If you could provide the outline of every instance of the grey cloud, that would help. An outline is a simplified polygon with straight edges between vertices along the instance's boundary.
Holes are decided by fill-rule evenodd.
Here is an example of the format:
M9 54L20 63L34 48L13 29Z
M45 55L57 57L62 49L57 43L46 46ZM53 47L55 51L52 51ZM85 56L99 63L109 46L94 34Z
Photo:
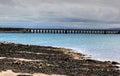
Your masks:
M3 5L9 5L10 6L15 5L14 1L12 0L0 0L0 4Z
M96 22L100 23L105 22L112 23L120 23L120 4L119 6L120 1L118 0L0 0L0 20L6 21L13 20L27 20L34 21L36 20L41 22L41 21L45 22L44 21L68 22Z

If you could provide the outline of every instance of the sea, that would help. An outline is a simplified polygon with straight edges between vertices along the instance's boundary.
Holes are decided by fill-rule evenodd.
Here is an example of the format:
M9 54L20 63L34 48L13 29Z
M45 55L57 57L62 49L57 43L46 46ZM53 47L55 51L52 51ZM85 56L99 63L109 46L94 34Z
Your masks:
M64 48L73 49L74 52L81 53L87 56L88 57L98 60L107 61L115 61L120 62L120 35L118 34L104 34L106 35L102 34L45 34L29 33L0 33L0 42L8 42L24 44L28 44L44 46L48 46L59 47Z

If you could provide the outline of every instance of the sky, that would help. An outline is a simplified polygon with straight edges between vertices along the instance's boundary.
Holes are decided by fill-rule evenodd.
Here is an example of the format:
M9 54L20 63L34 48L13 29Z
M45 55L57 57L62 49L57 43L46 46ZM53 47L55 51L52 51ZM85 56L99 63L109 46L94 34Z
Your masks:
M85 24L85 26L88 25L88 26L91 25L90 27L93 26L104 26L109 24L110 27L115 27L119 28L120 27L119 23L120 25L120 0L0 0L0 25L18 26L23 25L32 25L30 26L38 25L53 25L57 26L58 24L62 25L63 24L69 26L73 26L78 27Z

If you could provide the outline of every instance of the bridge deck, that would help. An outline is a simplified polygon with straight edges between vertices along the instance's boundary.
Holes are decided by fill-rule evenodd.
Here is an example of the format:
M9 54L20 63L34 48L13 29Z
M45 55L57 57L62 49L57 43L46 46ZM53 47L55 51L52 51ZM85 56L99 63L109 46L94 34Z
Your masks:
M0 32L14 32L27 33L48 33L61 34L120 34L120 30L115 30L101 29L51 29L37 28L0 28Z
M63 34L120 34L120 30L108 30L96 29L98 30L94 29L25 29L27 33L50 33Z

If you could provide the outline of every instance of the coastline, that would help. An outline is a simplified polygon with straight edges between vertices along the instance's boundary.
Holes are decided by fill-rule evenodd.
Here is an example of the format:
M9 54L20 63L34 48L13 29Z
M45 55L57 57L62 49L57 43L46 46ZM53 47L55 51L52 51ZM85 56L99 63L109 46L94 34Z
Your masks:
M58 76L56 75L63 76L61 75L66 76L88 76L86 75L93 76L103 75L110 76L108 75L115 76L119 76L120 72L119 67L115 65L120 64L116 62L104 61L100 61L92 59L86 57L82 54L73 52L71 49L60 48L52 47L42 46L30 45L18 44L10 43L0 42L0 69L1 73L0 74L2 74L2 71L12 70L14 72L18 74L21 73L27 73L31 74L28 76L42 76L42 75L35 75L33 74L40 73L44 75L43 76L45 76L45 74L49 76Z

